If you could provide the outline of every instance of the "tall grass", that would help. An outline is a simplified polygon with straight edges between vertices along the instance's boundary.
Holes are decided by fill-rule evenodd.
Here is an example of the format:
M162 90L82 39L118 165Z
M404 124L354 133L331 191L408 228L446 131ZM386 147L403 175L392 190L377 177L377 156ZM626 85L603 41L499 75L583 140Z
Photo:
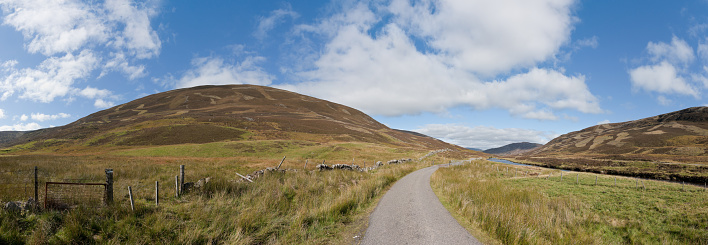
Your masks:
M207 185L179 198L171 197L168 190L157 208L151 195L154 190L146 187L142 193L138 187L136 205L138 210L132 211L123 193L125 183L121 183L120 178L127 178L129 183L136 184L154 185L154 178L174 179L173 174L160 174L164 169L175 170L172 162L167 166L153 164L147 167L137 163L123 163L128 167L121 167L116 177L116 203L110 207L91 209L76 209L62 212L54 211L39 213L15 214L0 211L0 244L82 244L86 243L129 244L282 244L305 243L314 244L337 243L353 219L372 206L377 198L395 181L423 165L417 164L388 165L371 172L339 171L314 172L306 171L267 174L252 183L238 182L233 176L217 174L225 169L225 164L207 161L187 175L196 176L210 175L213 179ZM103 164L85 164L91 166L85 170L102 171ZM141 181L141 177L152 176ZM166 189L175 188L168 184Z
M556 171L500 165L502 171L497 172L495 163L480 161L468 165L437 170L433 176L431 183L435 191L451 210L470 224L469 229L479 229L505 244L624 244L628 243L651 244L705 244L708 240L708 193L700 188L647 180L641 183L634 179L619 178L616 186L613 177L582 173L565 173L564 179L560 181L560 172ZM515 168L542 174L543 177L520 175L513 177ZM511 172L503 171L508 166ZM598 184L593 183L598 176ZM547 179L549 172L553 177Z

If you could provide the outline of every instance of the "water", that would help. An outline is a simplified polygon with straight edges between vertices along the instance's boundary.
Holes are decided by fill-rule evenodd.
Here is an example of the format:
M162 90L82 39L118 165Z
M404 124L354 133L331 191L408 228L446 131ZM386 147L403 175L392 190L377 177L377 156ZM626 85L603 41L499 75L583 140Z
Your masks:
M487 159L489 161L514 165L521 166L537 167L539 166L536 166L524 164L514 162L503 159L491 158ZM566 170L560 170L563 171L568 171Z

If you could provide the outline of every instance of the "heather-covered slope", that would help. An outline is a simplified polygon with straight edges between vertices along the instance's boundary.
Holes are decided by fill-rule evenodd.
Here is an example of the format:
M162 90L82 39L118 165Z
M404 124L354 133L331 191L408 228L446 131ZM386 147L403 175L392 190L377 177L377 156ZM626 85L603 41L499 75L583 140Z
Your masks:
M12 151L23 150L80 151L97 147L127 147L206 143L228 141L279 140L293 140L313 142L361 142L427 150L450 148L461 151L465 149L422 135L391 129L358 110L331 102L283 90L268 87L249 85L228 85L226 86L205 86L175 90L151 95L89 115L65 126L15 134L16 137L4 140L6 146L16 145Z
M708 107L694 107L653 117L627 122L598 125L557 137L538 150L532 152L532 156L541 156L575 154L596 155L615 155L642 156L680 160L690 157L701 162L707 161L708 152L706 146L708 142Z

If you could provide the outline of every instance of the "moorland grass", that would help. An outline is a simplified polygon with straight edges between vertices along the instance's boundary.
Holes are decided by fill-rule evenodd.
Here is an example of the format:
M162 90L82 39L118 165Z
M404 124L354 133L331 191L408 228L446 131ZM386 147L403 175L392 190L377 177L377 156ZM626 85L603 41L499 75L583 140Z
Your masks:
M463 166L440 169L432 176L431 183L436 193L452 213L462 218L468 229L481 230L504 244L706 244L708 240L708 192L703 188L672 183L585 173L565 172L561 182L560 171L504 165L483 161L479 161ZM521 172L514 177L516 169L542 175L526 175ZM501 166L501 171L497 172L496 166ZM507 166L511 171L505 172Z
M344 234L351 234L352 226L367 215L386 189L398 179L419 168L427 166L423 163L386 165L370 172L344 171L314 171L315 165L325 159L310 159L307 169L303 170L306 157L327 157L327 163L351 163L353 157L357 162L419 157L427 153L403 150L392 152L389 148L368 144L303 144L286 143L283 151L271 156L261 155L229 157L198 157L177 151L183 156L154 156L146 155L123 156L110 153L72 156L46 155L3 156L0 162L0 170L31 169L38 165L40 172L40 186L49 181L80 180L84 182L105 182L104 168L114 169L114 192L115 204L109 207L81 208L64 211L47 211L35 213L12 214L0 209L0 244L207 244L333 244L345 242ZM202 188L194 190L179 198L174 198L174 178L182 164L186 165L186 183L210 177L211 181ZM247 174L268 167L276 167L282 155L289 156L281 168L299 170L265 175L248 184L239 180L235 173ZM132 188L137 209L131 212L127 194L128 185ZM160 205L156 208L154 197L155 180L160 182ZM450 160L436 156L427 160L440 162ZM0 192L0 197L8 197L9 193ZM269 146L275 143L258 142ZM40 203L44 193L40 192Z

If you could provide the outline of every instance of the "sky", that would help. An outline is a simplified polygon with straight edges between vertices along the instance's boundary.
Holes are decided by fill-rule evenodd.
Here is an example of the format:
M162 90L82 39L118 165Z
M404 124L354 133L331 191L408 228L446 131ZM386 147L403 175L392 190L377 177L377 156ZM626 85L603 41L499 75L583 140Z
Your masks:
M276 1L256 0L227 1L93 0L0 0L0 131L23 131L64 125L93 113L155 93L208 84L255 84L285 89L342 104L361 110L390 127L418 132L466 147L487 149L517 142L545 143L560 135L600 124L630 121L706 104L708 88L708 0L683 1L465 0Z

